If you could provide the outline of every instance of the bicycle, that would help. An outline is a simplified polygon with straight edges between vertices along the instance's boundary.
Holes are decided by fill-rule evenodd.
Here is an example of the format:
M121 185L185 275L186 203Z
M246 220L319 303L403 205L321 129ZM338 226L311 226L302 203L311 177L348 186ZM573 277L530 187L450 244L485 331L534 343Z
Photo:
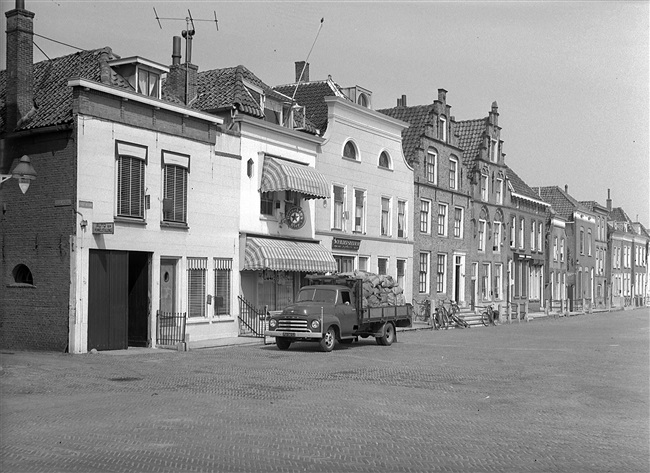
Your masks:
M415 321L419 320L425 322L430 325L434 325L435 329L435 322L433 319L431 312L431 304L429 299L425 299L420 302L413 298L414 314Z
M459 317L460 309L456 301L451 301L449 309L445 308L444 301L439 301L438 307L436 310L436 317L441 328L447 329L451 327L453 322L457 328L470 328L470 325L464 320Z
M493 325L497 325L496 321L499 316L497 311L493 309L493 305L491 303L486 307L484 307L481 313L481 321L484 326Z

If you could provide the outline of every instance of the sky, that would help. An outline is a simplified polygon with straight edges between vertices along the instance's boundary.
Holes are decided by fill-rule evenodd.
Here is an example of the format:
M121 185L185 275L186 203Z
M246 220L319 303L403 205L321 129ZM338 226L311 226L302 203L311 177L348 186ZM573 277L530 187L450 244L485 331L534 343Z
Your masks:
M187 28L188 9L195 21L192 61L202 71L243 64L269 86L294 83L294 62L309 60L311 80L326 79L329 75L343 88L356 85L372 91L373 109L394 107L399 96L406 95L408 106L431 104L440 88L447 90L447 100L457 121L486 117L494 100L498 103L506 163L530 186L568 186L569 193L578 200L605 203L610 189L613 207L622 207L631 219L650 227L649 76L650 1L269 1L177 1L25 0L25 8L35 13L34 33L70 46L66 46L35 35L35 43L50 59L77 51L108 46L120 57L138 56L167 65L171 64L172 37ZM2 13L14 8L15 0L1 0ZM3 35L0 69L7 67ZM47 57L35 47L35 62Z

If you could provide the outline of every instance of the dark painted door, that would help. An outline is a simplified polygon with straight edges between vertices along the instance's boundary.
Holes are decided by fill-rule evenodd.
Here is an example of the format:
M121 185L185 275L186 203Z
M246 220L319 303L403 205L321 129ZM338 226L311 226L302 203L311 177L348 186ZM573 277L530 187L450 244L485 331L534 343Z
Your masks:
M123 251L89 250L89 293L88 316L88 349L107 350L126 349L128 345L127 335L128 331L128 253Z
M149 281L150 267L149 265L150 257L148 253L140 252L129 252L128 265L129 265L128 296L128 345L142 347L148 346L149 340L148 328L149 314Z

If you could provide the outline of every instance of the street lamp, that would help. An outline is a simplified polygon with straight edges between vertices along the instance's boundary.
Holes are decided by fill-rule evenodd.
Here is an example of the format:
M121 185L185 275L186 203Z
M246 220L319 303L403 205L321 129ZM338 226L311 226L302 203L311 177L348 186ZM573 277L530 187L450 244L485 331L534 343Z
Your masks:
M24 155L20 158L20 162L17 164L12 173L8 174L0 174L0 184L13 177L18 180L20 188L23 194L25 194L30 185L31 181L36 178L36 172L31 164L30 158L26 155Z

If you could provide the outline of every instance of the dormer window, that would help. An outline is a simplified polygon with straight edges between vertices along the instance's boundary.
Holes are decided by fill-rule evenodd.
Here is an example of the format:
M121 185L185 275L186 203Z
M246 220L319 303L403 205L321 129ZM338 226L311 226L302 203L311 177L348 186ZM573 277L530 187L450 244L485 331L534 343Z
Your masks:
M369 99L367 95L363 93L360 93L357 99L357 104L362 106L366 108L369 108Z
M114 71L125 79L135 92L147 96L160 99L160 82L162 74L169 73L169 67L138 57L130 57L128 58L118 59L109 61L109 65Z
M497 140L491 138L490 143L490 160L495 163L498 162L498 144Z

